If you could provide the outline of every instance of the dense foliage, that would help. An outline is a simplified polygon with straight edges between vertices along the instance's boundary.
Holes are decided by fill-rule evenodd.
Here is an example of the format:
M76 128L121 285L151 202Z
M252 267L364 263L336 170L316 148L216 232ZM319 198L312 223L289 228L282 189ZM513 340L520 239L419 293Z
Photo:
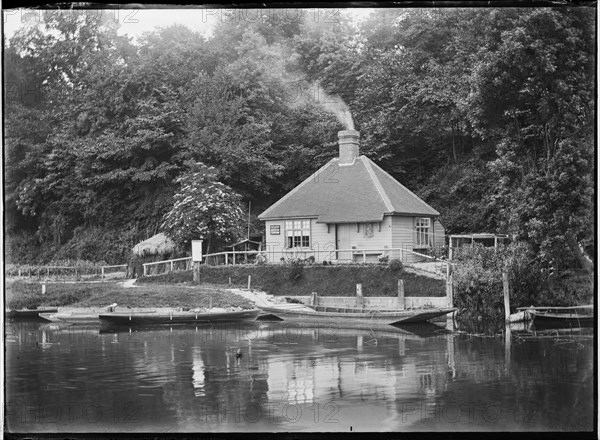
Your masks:
M266 13L262 20L219 20L208 38L181 25L158 29L135 41L117 34L118 24L105 14L46 12L43 21L29 20L7 43L5 54L5 203L8 261L27 263L45 262L55 257L123 263L131 246L163 229L183 244L195 235L220 246L242 234L236 214L216 225L203 214L236 205L244 210L252 202L252 234L263 230L255 216L337 154L336 132L346 127L334 116L326 97L343 97L361 134L361 151L440 211L447 233L494 231L511 234L530 243L532 260L545 270L564 271L576 264L592 272L593 230L595 7L546 8L377 9L358 25L347 12L320 14L308 10L275 20ZM191 168L198 162L211 169L209 180ZM209 191L222 191L222 197L199 198L202 185ZM183 202L188 196L196 199L192 205Z
M497 248L487 247L478 244L464 247L456 251L456 263L453 276L454 286L454 305L459 308L460 312L470 317L492 319L500 319L504 317L503 272L507 272L510 288L510 311L515 312L517 307L525 307L538 304L562 306L568 306L592 303L593 284L587 275L583 281L572 274L565 283L565 277L544 268L530 245L520 242Z

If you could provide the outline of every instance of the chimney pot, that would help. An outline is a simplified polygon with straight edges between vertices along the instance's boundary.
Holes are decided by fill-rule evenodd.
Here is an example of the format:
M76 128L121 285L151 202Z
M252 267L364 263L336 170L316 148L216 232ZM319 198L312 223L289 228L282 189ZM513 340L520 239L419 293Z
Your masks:
M359 139L360 135L358 131L352 130L344 130L338 132L339 144L339 164L349 164L353 163L355 159L359 154Z

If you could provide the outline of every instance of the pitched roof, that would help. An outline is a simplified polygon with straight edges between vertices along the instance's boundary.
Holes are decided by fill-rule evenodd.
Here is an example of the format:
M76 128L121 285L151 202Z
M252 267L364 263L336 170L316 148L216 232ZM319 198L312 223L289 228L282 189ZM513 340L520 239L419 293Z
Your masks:
M259 215L259 219L264 220L296 217L317 218L318 223L356 223L382 220L385 214L394 214L439 216L439 212L423 201L365 156L358 156L352 164L339 165L339 158L334 158L269 208Z

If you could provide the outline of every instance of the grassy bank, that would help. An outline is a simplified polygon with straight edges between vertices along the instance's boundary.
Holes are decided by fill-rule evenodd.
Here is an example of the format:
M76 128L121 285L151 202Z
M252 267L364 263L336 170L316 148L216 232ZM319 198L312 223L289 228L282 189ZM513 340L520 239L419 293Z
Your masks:
M404 279L406 296L445 296L445 281L402 271L395 271L386 266L375 265L367 266L258 266L237 265L239 266L201 266L200 277L202 284L227 285L230 279L233 286L247 286L248 275L252 277L252 287L274 295L294 296L299 295L308 295L312 292L316 292L321 296L355 296L356 284L362 283L364 296L397 296L397 279ZM192 271L187 271L140 278L137 283L144 284L188 283L192 281Z
M181 286L149 284L126 288L119 283L78 283L74 284L58 283L47 283L46 295L41 295L41 284L16 281L6 285L6 305L10 309L35 308L39 306L100 307L115 303L123 307L220 307L241 307L247 309L254 308L252 303L241 297L216 286L205 285L199 286Z

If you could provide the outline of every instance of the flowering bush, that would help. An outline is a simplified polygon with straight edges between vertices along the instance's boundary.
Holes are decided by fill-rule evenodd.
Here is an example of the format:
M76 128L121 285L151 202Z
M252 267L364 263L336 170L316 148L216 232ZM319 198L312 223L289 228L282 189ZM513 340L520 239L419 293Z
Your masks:
M382 254L378 256L378 260L380 264L387 264L389 261L389 256L384 254Z
M217 180L215 169L198 163L189 172L185 173L176 180L181 189L175 194L173 207L163 218L162 228L179 246L188 246L192 239L202 239L207 240L209 244L219 245L229 241L234 241L242 236L244 219L244 213L240 206L241 197L230 188Z

